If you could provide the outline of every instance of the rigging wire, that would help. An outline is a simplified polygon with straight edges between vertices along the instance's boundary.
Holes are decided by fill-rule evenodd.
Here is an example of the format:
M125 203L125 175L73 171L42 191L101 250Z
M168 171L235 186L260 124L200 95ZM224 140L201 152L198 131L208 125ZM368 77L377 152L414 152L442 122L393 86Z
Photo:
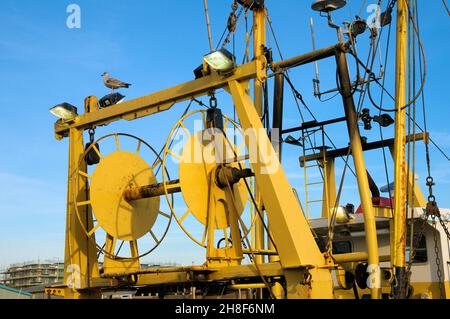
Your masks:
M364 85L365 83L366 76L371 76L374 64L376 58L377 48L381 40L382 31L377 35L378 39L375 47L374 34L372 37L371 46L373 50L370 50L368 55L367 64L365 65L360 61L355 50L350 51L355 58L357 62L364 66L365 73L363 79L361 86L362 93L360 95L358 103L358 107L357 111L358 115L361 112L370 81L367 81L367 85ZM336 198L336 202L330 219L330 223L328 231L327 246L328 253L332 253L332 244L334 237L334 228L337 216L337 212L343 187L346 171L344 168L341 179L338 194ZM346 162L348 162L351 152L351 147L349 147L348 153L346 158ZM368 67L371 56L372 58L370 69ZM380 0L378 5L381 5L382 0Z
M392 101L395 101L395 97L387 90L384 84L384 80L381 84L375 77L374 73L370 72L373 82L380 86L381 89L389 96ZM450 161L450 156L446 154L444 150L438 145L436 141L430 137L429 136L429 140L443 156L444 157L449 161ZM363 62L350 51L349 53L354 56L356 60L362 67L366 67ZM422 128L416 121L415 126L423 133L427 132L426 129ZM376 108L380 111L386 111L382 109L384 108ZM409 113L407 110L407 114L409 117ZM385 79L384 76L383 79ZM369 97L370 99L370 94Z
M390 185L391 185L387 161L386 151L384 145L385 140L384 138L383 127L378 123L379 128L380 138L382 142L383 161L385 173L386 181L388 189L391 213L394 217L394 208L392 200L391 191ZM389 24L388 32L386 49L384 62L386 71L387 70L390 45L391 34L392 28L392 24ZM382 89L380 99L380 105L383 105L385 91ZM386 78L387 77L383 76L383 86L384 86ZM379 110L379 115L381 115L383 111Z
M446 10L448 15L450 16L450 11L448 6L447 5L445 0L442 0L442 2Z
M191 99L183 113L180 118L183 118L189 111L194 101L198 103L198 101L194 98L192 99ZM161 156L166 148L167 144L167 142L166 142L158 154L158 158L161 158ZM159 172L162 166L162 161L158 166L158 167L154 175L156 176ZM169 148L173 145L174 141L175 140L172 140L169 145ZM175 132L175 137L178 132L180 128L178 127L176 131Z
M291 89L297 109L298 109L299 113L303 123L305 120L298 101L300 101L306 109L313 119L317 121L317 119L311 111L305 102L302 96L295 87L290 79L288 74L288 70L286 70L283 73ZM266 10L266 18L272 34L276 46L281 59L284 59L280 46L273 27L272 22L268 13L268 10ZM324 129L324 133L329 142L331 143L334 149L338 149L336 145L326 131ZM353 174L356 178L356 174L353 169L350 166L349 168ZM313 144L309 137L309 142L312 147ZM344 157L340 157L345 163ZM323 176L322 170L320 170L321 175ZM340 94L338 93L336 96Z
M406 2L406 6L408 10L408 16L412 23L413 30L417 37L418 42L421 52L422 50L423 62L423 71L421 83L420 87L417 93L412 100L408 101L407 104L391 109L386 109L379 106L373 99L371 95L370 86L369 82L368 90L369 98L374 107L381 110L385 112L396 112L400 110L404 110L419 98L423 91L425 86L427 70L427 63L425 54L425 50L423 46L422 40L418 32L418 30L409 6L408 2ZM397 1L394 0L390 3Z
M256 211L267 234L275 250L279 255L278 250L274 240L264 219L263 215L255 198L252 192L247 180L244 178L243 180L245 184L248 193L252 202L253 206ZM276 299L276 298L271 289L269 284L263 275L256 260L254 253L251 247L251 242L248 238L248 232L244 232L244 238L251 253L252 257L251 259L260 277L267 288L270 294L272 299ZM236 201L234 198L234 193L232 188L228 180L226 179L229 191L232 198L232 202L235 207L236 212L237 210L236 206ZM231 148L234 154L235 158L237 158L237 154L233 146L223 130L220 131L224 136L228 144ZM241 227L245 226L241 217L242 216L237 215ZM239 169L243 169L241 162L237 162Z

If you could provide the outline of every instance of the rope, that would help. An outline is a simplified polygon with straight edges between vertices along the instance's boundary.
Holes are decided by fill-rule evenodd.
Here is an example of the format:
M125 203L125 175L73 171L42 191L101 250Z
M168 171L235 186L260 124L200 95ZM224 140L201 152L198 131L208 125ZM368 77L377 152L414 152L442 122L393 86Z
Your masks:
M446 10L448 15L450 16L450 11L448 6L447 5L445 0L442 0L442 2Z

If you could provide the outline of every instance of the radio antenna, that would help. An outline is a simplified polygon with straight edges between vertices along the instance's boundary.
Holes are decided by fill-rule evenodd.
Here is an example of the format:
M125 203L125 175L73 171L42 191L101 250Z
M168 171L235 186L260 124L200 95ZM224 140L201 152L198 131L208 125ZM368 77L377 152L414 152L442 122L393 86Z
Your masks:
M320 87L319 72L319 68L318 61L317 61L314 63L315 67L315 79L313 79L314 92L314 96L316 97L320 97ZM316 51L315 37L314 28L314 22L312 16L310 19L310 27L311 31L312 43L313 51Z

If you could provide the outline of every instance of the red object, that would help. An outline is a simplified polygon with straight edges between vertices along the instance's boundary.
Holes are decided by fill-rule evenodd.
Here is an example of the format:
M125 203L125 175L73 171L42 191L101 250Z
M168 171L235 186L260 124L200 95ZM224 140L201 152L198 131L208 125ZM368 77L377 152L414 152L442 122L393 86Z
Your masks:
M374 198L372 199L373 203L374 206L385 207L389 208L393 208L394 202L394 198L389 198L381 197L376 199ZM359 205L359 206L355 213L358 214L363 214L362 205Z

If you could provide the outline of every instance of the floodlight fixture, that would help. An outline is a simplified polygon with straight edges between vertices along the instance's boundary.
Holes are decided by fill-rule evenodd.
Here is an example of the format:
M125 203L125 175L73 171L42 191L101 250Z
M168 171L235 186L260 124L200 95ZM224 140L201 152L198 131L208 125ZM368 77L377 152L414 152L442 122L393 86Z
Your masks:
M122 103L126 97L121 94L117 92L116 93L112 93L105 96L99 100L99 104L100 108L106 108L110 106Z
M68 121L72 120L78 116L77 109L78 108L68 103L62 103L57 105L49 110L52 114L61 119L64 121Z
M223 48L222 49L212 52L208 54L203 57L204 62L213 70L219 72L223 72L225 73L233 70L236 66L235 62L235 58L232 53L227 50Z

